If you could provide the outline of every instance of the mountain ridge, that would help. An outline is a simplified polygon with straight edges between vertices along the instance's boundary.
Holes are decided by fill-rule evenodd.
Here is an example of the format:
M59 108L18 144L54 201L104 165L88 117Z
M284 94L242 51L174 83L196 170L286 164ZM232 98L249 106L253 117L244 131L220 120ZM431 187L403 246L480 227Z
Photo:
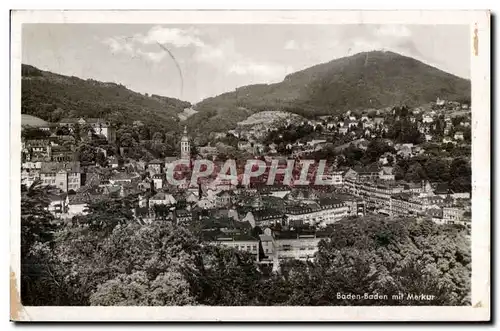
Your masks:
M451 100L470 99L470 81L449 73L413 58L389 51L372 51L359 53L320 64L289 74L280 83L247 85L197 103L195 109L199 112L187 120L193 130L215 130L216 123L226 125L221 129L228 129L247 116L259 111L274 110L288 111L307 117L338 114L347 110L390 107L403 104L410 106L416 106L434 101L438 97Z
M21 69L22 80L21 84L22 94L21 113L38 117L49 122L57 122L64 117L102 117L119 124L131 124L135 121L140 121L162 129L177 129L179 120L178 115L191 106L189 102L163 96L143 94L131 90L121 84L110 82L103 82L93 79L83 79L73 76L69 76L42 70L27 64L22 64Z
M269 84L257 84L241 86L232 91L204 99L194 105L186 101L155 95L142 94L131 90L120 84L80 78L44 71L27 64L22 64L22 113L35 116L51 122L56 122L64 117L104 117L118 124L129 124L138 120L165 130L176 130L185 123L193 133L223 132L236 127L237 123L260 111L286 111L309 118L324 115L335 115L347 110L385 108L403 104L415 106L433 101L438 97L451 100L470 99L470 81L431 66L413 58L389 51L372 51L359 53L312 66L287 75L281 82ZM184 110L192 107L193 111L187 117Z

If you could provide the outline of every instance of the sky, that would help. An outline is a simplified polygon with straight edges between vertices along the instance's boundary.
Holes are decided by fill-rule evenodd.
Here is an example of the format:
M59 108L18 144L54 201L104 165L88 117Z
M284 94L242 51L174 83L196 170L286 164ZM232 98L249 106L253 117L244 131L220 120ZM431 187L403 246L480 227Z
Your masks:
M378 50L388 50L412 57L443 70L461 77L470 78L471 42L469 26L465 25L304 25L292 24L280 25L224 24L156 25L128 24L24 24L23 28L22 45L22 62L56 73L122 84L134 91L177 98L195 103L205 98L231 91L243 85L281 82L286 75L311 66L365 51Z

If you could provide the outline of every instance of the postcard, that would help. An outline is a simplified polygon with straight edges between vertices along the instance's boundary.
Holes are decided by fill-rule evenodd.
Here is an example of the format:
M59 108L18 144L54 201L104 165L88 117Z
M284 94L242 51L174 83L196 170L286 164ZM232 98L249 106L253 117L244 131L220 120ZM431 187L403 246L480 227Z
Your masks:
M490 11L46 11L11 11L11 234L11 321L489 321L490 311Z

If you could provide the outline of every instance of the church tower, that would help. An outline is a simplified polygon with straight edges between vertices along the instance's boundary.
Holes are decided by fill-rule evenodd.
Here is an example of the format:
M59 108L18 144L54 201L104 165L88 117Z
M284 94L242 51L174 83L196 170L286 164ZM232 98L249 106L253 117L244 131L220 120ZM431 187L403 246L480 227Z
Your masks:
M187 134L187 130L185 125L183 135L181 139L181 159L185 160L189 160L190 158L190 145L189 138Z

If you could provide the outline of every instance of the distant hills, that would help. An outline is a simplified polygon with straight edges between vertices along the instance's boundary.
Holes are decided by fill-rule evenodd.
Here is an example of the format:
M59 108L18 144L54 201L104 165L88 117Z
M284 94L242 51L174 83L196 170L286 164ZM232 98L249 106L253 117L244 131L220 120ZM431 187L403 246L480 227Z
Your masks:
M193 106L188 102L162 96L146 95L132 91L122 85L82 79L43 71L29 65L22 65L22 113L35 116L47 121L56 122L65 117L102 117L119 124L139 120L146 124L166 130L177 130L180 124L187 124L190 132L203 136L212 132L223 132L233 128L253 114L263 111L286 111L309 118L324 115L335 115L347 110L384 108L404 104L411 106L426 104L440 98L450 100L470 100L470 81L450 74L414 59L396 53L383 51L372 51L338 59L290 74L281 83L243 86L234 91L208 98Z
M256 112L267 110L284 110L308 117L323 115L337 114L350 109L384 108L404 104L411 106L421 105L434 101L438 97L450 100L470 99L470 81L445 72L415 59L392 52L380 51L360 53L314 66L289 75L280 83L251 85L239 88L234 91L203 100L194 108L200 112L187 120L191 127L200 131L211 130L223 126L223 129L234 127L236 123Z
M113 83L107 83L89 79L85 80L76 77L57 74L39 69L33 66L22 64L22 113L35 116L50 122L58 122L61 118L72 117L100 117L108 119L116 123L131 123L137 120L161 128L177 128L179 120L178 115L191 106L189 102L167 97L152 95L148 96L129 90L125 86Z

